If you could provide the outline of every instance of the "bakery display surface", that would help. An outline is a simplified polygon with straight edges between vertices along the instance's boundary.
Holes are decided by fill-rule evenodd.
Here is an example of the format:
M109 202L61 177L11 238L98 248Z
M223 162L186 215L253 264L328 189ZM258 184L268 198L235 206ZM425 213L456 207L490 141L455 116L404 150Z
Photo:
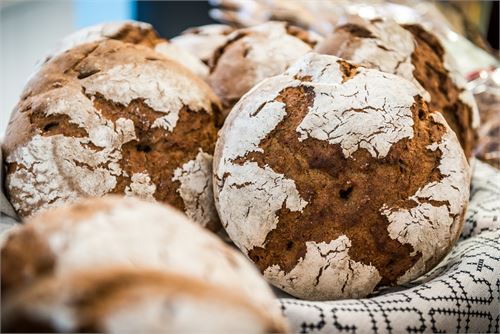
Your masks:
M403 0L396 3L305 2L218 0L210 13L222 23L189 27L177 36L162 37L162 26L133 20L99 23L68 34L45 52L30 75L1 137L0 242L1 332L63 332L352 333L498 332L500 328L500 175L498 153L499 92L498 61L483 40L481 50L455 31L428 2L417 8Z

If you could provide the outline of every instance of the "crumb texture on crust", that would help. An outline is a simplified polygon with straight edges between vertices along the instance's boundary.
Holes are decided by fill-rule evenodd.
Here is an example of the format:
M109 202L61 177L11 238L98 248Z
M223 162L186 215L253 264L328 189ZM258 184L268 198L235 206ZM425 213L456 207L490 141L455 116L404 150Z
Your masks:
M82 271L95 270L105 270L110 267L137 268L165 271L185 275L236 291L241 294L252 303L270 310L271 317L276 320L282 319L270 289L253 265L242 255L232 249L214 235L188 220L183 214L171 208L159 204L142 201L136 198L107 196L99 199L89 199L67 206L47 211L33 218L22 227L11 234L1 250L2 262L2 291L7 294L29 285L45 276L61 277Z
M6 186L11 202L20 216L25 217L39 211L84 197L100 197L107 193L114 193L138 196L145 199L169 203L182 210L186 209L178 190L182 183L173 179L175 170L195 159L201 149L207 155L213 154L218 127L219 109L218 99L206 84L177 63L164 59L151 49L111 40L77 47L51 60L28 84L8 126L4 145L7 165ZM203 209L192 218L217 230L219 225L214 204L204 201ZM182 192L199 192L198 183L184 183ZM202 197L212 197L212 187L206 186ZM212 181L208 170L204 175L207 184Z
M458 237L468 199L470 169L455 136L440 116L431 112L415 86L403 78L354 65L332 56L308 54L282 75L265 80L254 88L237 103L221 131L214 156L215 198L222 223L232 240L255 262L271 283L300 298L328 299L366 296L379 286L403 283L428 270L444 256ZM441 226L431 235L432 249L417 243L426 233L426 226ZM329 253L327 247L343 249L339 254ZM320 259L319 253L331 254L331 260ZM403 229L419 230L409 237ZM329 284L340 279L343 284Z

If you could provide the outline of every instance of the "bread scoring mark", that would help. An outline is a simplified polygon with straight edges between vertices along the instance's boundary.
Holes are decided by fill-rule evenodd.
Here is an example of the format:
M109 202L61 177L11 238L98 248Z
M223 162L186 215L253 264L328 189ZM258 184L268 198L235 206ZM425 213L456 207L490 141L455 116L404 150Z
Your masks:
M306 242L306 251L305 255L290 272L285 272L277 265L273 265L264 270L264 275L270 280L285 290L293 290L295 296L306 299L321 300L328 300L340 298L354 298L363 297L371 293L380 281L381 277L376 267L353 261L348 254L351 243L347 236L342 235L328 243L310 241Z
M205 153L201 148L195 159L188 161L174 171L172 180L181 182L181 184L177 191L180 195L184 203L186 215L203 226L214 225L218 225L219 219L216 211L213 197L212 172L212 163L213 159L212 155ZM217 230L216 226L211 226L213 230Z
M414 279L440 261L458 238L463 225L463 220L469 195L470 169L461 149L456 145L454 132L448 129L439 142L428 145L428 149L432 151L438 150L442 153L438 169L443 177L440 181L429 182L408 199L415 202L417 206L410 208L390 208L384 205L380 211L389 218L390 223L387 228L391 237L403 243L411 244L415 253L419 252L422 256L405 274L398 279L398 283L403 283ZM432 115L435 122L446 125L444 118L439 114ZM428 203L429 200L433 202L437 204ZM445 205L438 205L439 201Z
M134 173L131 178L131 183L125 189L125 194L128 196L136 196L147 200L154 201L154 194L156 190L156 185L151 182L150 176L146 173Z
M172 131L177 123L180 111L185 105L194 111L211 110L211 102L203 87L194 85L190 77L178 74L178 70L167 67L163 64L159 64L150 61L139 64L130 63L121 65L117 65L107 70L98 73L81 81L82 86L86 89L86 94L101 94L107 99L126 106L133 100L140 98L155 111L167 114L156 120L152 127L161 127L168 131Z

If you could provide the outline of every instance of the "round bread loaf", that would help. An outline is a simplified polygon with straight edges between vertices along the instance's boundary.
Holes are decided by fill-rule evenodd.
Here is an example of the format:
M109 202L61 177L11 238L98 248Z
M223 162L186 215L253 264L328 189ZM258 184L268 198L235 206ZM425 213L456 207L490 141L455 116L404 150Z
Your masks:
M368 296L376 287L405 283L428 271L442 259L459 237L469 196L470 169L456 136L439 113L432 113L414 85L401 77L357 66L332 56L309 54L299 61L282 75L265 80L255 87L236 104L221 130L214 157L214 195L221 220L229 236L242 251L257 264L268 280L276 286L297 297L319 300Z
M224 107L225 116L229 112L234 104L252 87L264 79L281 73L289 66L306 53L310 52L320 39L319 36L283 22L271 22L248 28L236 30L228 36L226 43L218 48L209 62L210 70L208 81L216 94L220 97Z
M468 158L472 157L473 149L476 137L476 130L479 125L479 116L476 103L471 92L465 89L466 81L458 72L452 58L445 50L438 37L427 31L419 25L400 25L393 21L377 19L371 21L357 20L340 26L315 48L316 52L337 56L361 65L365 67L378 69L384 72L396 74L412 82L419 88L419 92L429 104L431 110L441 112L449 125L457 136Z
M211 186L212 155L215 144L220 116L219 101L207 84L177 63L167 60L152 50L144 47L112 40L107 40L76 47L49 61L27 85L8 125L4 145L6 164L6 190L15 209L22 218L44 209L57 206L82 197L97 197L109 193L124 194L169 203L180 209L197 222L214 230L220 226L213 202Z
M197 57L204 63L207 64L218 48L224 45L227 41L229 36L235 29L227 25L219 24L211 24L187 29L178 36L171 39L171 43L179 46Z
M108 196L101 198L83 200L74 204L46 211L34 217L21 227L10 232L1 249L1 279L2 295L8 296L28 288L44 277L66 280L67 276L78 272L93 271L107 275L108 270L115 267L158 270L186 276L229 290L256 307L267 311L277 328L284 328L284 322L278 304L274 299L272 291L256 269L243 255L231 248L211 233L191 222L181 213L169 207L132 198L113 196Z
M269 333L284 332L286 328L276 324L266 311L258 307L230 289L213 285L189 276L156 271L121 268L111 268L104 270L74 273L41 279L31 286L8 298L2 305L2 332L47 332L128 333L132 332L137 333Z
M174 45L165 39L161 38L155 30L152 25L142 22L127 20L100 24L84 28L73 33L60 40L55 47L53 47L39 63L37 69L52 58L64 52L82 44L101 41L111 39L129 43L142 45L153 49L167 58L178 62L205 80L208 74L208 67L200 61L197 57L178 45Z

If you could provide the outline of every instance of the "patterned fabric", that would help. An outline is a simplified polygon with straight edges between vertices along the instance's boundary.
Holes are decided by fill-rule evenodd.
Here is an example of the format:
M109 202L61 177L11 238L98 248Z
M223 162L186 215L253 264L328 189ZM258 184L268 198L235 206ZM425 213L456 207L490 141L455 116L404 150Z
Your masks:
M471 198L465 224L460 241L449 255L433 270L416 281L403 287L387 289L370 298L355 300L346 300L327 302L318 302L304 301L288 297L279 299L284 314L288 318L293 332L300 333L410 333L433 332L500 332L500 172L486 164L476 161L472 185ZM16 224L12 209L4 197L0 193L0 244L4 236L2 232L9 229Z
M471 198L461 239L450 254L432 271L415 281L403 287L387 289L370 298L327 302L317 302L305 301L289 298L279 298L285 316L289 319L293 332L302 333L407 333L450 332L500 332L500 172L486 164L476 160L472 185Z

